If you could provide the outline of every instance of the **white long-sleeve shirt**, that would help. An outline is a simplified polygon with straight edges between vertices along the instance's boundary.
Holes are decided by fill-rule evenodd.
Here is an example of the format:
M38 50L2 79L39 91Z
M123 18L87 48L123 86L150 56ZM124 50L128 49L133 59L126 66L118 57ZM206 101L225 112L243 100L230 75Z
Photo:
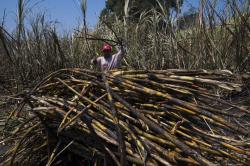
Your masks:
M112 55L107 58L106 58L103 56L96 58L97 65L100 70L103 71L107 71L112 70L119 67L120 63L121 63L122 59L124 56L124 50L122 49L120 49L116 54Z

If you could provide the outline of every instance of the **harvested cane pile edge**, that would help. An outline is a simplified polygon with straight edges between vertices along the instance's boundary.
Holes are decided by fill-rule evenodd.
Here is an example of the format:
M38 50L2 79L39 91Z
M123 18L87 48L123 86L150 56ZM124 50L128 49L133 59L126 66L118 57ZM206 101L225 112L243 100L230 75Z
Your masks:
M246 166L249 162L250 150L243 140L249 132L249 128L244 121L249 118L250 110L237 106L222 98L218 93L225 94L229 91L240 91L241 84L232 83L235 78L232 74L221 71L207 71L203 70L197 71L176 70L156 71L113 71L106 74L80 69L63 69L49 75L34 88L24 95L23 100L19 106L11 115L9 119L13 118L13 115L23 117L24 121L4 137L4 141L13 143L2 159L2 163L6 165L35 165L59 165L63 163L76 162L73 164L83 165L87 163L100 165L104 162L117 165L182 165L209 165L233 163Z

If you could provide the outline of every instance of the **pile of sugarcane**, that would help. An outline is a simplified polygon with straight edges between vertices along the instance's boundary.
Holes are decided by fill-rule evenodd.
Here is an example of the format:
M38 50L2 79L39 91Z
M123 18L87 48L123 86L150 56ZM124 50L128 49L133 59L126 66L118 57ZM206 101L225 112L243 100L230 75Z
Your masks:
M1 143L9 147L0 159L1 165L23 165L27 166L38 165L122 165L203 165L250 165L250 146L249 141L250 127L249 123L250 111L248 107L240 106L230 101L230 94L240 91L242 85L236 76L226 71L209 71L201 70L197 71L175 70L153 71L113 71L106 73L102 73L81 69L64 69L55 72L46 77L32 89L15 97L19 103L17 108L13 110L7 120ZM12 121L17 121L13 126Z

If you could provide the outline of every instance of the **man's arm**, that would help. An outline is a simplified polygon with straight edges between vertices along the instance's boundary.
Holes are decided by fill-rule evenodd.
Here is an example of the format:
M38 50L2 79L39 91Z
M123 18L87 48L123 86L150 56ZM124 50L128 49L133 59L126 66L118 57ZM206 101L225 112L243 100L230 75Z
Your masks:
M125 56L125 51L124 46L116 46L117 54L118 58L121 59Z

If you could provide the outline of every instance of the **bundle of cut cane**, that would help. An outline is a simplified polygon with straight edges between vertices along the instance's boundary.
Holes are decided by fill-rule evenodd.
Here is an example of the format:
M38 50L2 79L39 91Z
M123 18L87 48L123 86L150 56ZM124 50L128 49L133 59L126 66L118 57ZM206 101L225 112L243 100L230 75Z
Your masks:
M114 71L107 73L99 73L82 69L63 69L49 75L34 88L21 96L22 100L18 108L11 113L6 124L6 129L15 116L19 123L4 134L4 138L1 142L9 145L9 149L0 160L3 165L87 165L180 165L225 165L229 164L236 165L248 165L250 161L250 148L247 140L250 127L248 122L250 115L249 108L236 105L221 96L233 91L240 91L241 85L235 83L235 76L225 71L207 71L203 70L197 71L176 70L154 71Z

